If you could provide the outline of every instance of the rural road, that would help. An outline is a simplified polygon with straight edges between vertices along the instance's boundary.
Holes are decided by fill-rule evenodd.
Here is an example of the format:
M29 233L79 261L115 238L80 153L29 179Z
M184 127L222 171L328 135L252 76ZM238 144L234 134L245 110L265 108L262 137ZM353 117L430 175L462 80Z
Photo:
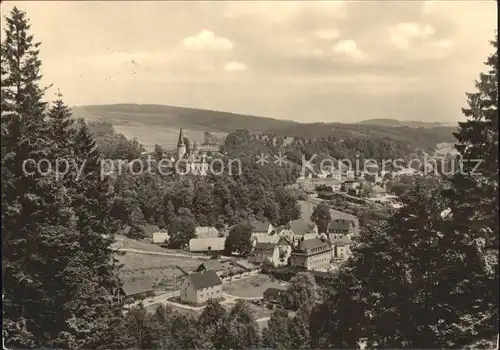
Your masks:
M208 260L211 258L207 256L198 256L190 255L179 253L161 252L157 252L147 251L129 248L112 248L113 250L123 252L128 252L141 254L154 255L166 256L181 257L193 259L204 260Z

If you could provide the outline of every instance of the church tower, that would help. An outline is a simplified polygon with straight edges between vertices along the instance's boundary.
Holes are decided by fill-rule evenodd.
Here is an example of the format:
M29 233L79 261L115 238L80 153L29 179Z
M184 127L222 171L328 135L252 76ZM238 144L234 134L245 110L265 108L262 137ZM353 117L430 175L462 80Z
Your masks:
M184 142L184 137L183 133L182 128L180 130L178 142L177 147L177 158L178 160L182 159L186 152L186 146Z

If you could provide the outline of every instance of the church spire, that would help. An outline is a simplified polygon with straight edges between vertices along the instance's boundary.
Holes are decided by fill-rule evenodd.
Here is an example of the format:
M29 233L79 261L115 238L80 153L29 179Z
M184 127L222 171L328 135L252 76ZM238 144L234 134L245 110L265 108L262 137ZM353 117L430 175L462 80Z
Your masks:
M178 142L178 146L184 145L184 137L182 127L180 130Z
M186 145L184 141L184 137L183 133L182 128L180 130L178 142L177 147L177 158L178 160L183 158L186 153Z

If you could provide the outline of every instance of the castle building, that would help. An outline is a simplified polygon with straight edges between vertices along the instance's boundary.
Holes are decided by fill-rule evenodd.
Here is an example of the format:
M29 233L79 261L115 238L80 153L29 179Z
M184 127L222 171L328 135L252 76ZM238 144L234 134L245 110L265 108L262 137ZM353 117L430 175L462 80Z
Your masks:
M183 158L186 153L186 146L184 142L184 137L183 133L182 128L180 130L177 147L177 160L179 160Z
M200 154L199 150L196 145L196 142L194 142L188 153L186 145L184 141L184 134L181 128L180 131L177 146L177 157L176 161L184 164L184 168L185 174L190 174L202 176L207 176L209 169L209 164L207 163L207 159L206 154Z

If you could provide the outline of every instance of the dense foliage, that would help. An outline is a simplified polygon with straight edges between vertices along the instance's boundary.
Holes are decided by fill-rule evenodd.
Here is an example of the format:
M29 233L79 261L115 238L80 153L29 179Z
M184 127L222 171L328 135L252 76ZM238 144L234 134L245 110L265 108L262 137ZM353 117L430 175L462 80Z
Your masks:
M498 331L498 165L497 161L498 133L498 88L497 51L488 60L489 72L481 75L477 86L479 93L468 94L470 107L463 110L469 121L460 124L460 129L457 133L458 149L462 156L464 172L459 171L447 180L438 181L435 177L413 179L399 194L403 207L393 214L389 214L388 220L372 220L365 222L365 228L352 248L354 255L338 271L333 281L325 290L325 299L308 315L304 314L309 325L309 340L311 348L357 348L362 345L371 348L491 348ZM284 312L278 311L270 320L269 329L264 332L264 343L274 348L292 348L289 329L284 325L291 320ZM469 159L482 160L479 171L472 172L476 163L466 164Z
M98 150L102 153L103 157L109 159L122 159L131 161L135 159L138 159L145 150L136 139L129 140L122 134L116 132L112 124L102 121L89 122L88 127L95 139Z
M180 247L187 243L192 236L192 231L185 226L217 226L221 228L249 221L254 218L269 221L274 224L284 224L299 217L300 212L297 203L298 195L294 190L285 189L286 185L294 182L297 176L297 169L290 166L280 167L272 163L262 166L255 163L258 150L269 152L263 142L251 141L248 131L239 130L228 135L224 149L224 155L219 159L225 164L234 164L232 173L227 166L221 175L209 174L205 177L190 175L160 174L152 164L153 171L134 174L127 170L128 166L124 167L124 171L116 174L114 185L115 196L112 208L112 217L126 223L133 229L126 232L133 237L141 237L140 225L147 223L170 229L177 237L175 247ZM176 235L181 231L187 234Z
M218 302L210 300L198 318L181 314L168 307L160 306L152 313L148 313L142 305L132 308L127 314L120 326L124 331L123 336L114 348L119 349L127 348L146 349L235 349L256 348L260 341L257 325L248 304L244 301L239 300L228 313Z
M3 309L5 345L9 347L27 348L52 347L68 348L105 346L108 337L114 333L112 323L122 313L109 294L118 284L109 247L111 242L107 235L109 231L109 182L100 180L100 158L95 149L93 139L85 125L74 125L69 111L60 98L49 108L42 100L45 90L39 86L41 61L37 58L39 45L29 33L29 24L24 12L14 8L6 21L7 26L1 48L2 106L2 197ZM56 159L68 159L69 166L59 168L59 174L55 171ZM75 164L82 170L77 172Z

